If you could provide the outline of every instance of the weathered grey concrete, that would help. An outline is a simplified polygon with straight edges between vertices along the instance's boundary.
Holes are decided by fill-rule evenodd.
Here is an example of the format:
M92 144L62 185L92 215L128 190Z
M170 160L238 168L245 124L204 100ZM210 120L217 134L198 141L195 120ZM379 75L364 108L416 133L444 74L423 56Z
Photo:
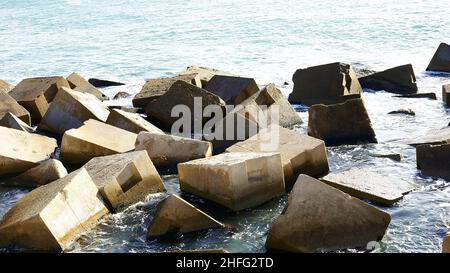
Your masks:
M106 121L106 123L119 128L138 134L141 132L145 131L153 133L161 134L165 134L163 131L140 116L139 114L127 112L119 109L112 109Z
M445 43L441 43L435 53L427 68L427 71L435 71L446 72L450 72L450 45L449 45Z
M142 132L138 135L135 146L135 151L146 150L155 166L160 167L175 167L179 163L201 158L209 158L212 154L212 145L210 142L193 139L174 136L156 133Z
M175 106L182 105L186 107L190 110L192 128L198 121L201 125L208 120L200 116L198 117L194 114L201 109L197 109L194 111L195 105L195 98L201 99L202 105L202 110L209 105L214 105L223 106L225 105L224 101L217 96L203 89L178 79L170 88L166 93L156 100L149 103L146 108L146 112L149 118L152 118L168 128L171 128L174 122L180 119L179 117L172 117L172 110Z
M14 86L5 81L4 81L0 79L0 91L6 92L7 93L13 89L14 87Z
M390 215L358 199L354 198L343 192L306 175L300 175L289 197L286 209L273 223L268 235L266 243L266 248L292 252L307 252L328 251L359 247L366 247L369 242L380 241L383 237L391 219Z
M212 93L216 95L230 105L237 105L241 103L251 96L259 91L259 88L256 83L254 79L232 76L215 75L210 79L208 84L203 88Z
M34 128L30 126L26 123L10 112L7 112L0 120L0 126L2 126L26 132L32 133L36 130Z
M294 87L293 91L289 96L289 103L299 103L307 105L337 103L345 101L348 97L349 99L358 97L362 90L361 86L356 76L356 74L350 65L341 63L332 63L311 67L304 69L298 69L293 76Z
M47 111L50 103L55 97L59 89L63 87L70 87L69 84L64 77L41 77L37 78L29 78L23 80L11 90L8 94L12 97L30 113L32 125L39 123Z
M80 75L75 72L71 74L66 78L72 89L79 92L86 93L93 95L99 99L100 100L109 100L109 97L104 94Z
M29 112L24 107L19 104L10 96L4 91L0 90L0 118L4 118L3 117L6 113L10 112L16 116L28 125L31 125L31 121Z
M444 237L442 249L442 253L450 253L450 234L448 234L448 235Z
M417 93L418 89L417 87L415 74L413 68L411 64L403 65L392 68L363 77L359 78L359 81L362 87L378 91L378 90L382 90L393 93L402 94L408 94Z
M99 197L98 189L97 188L85 169L81 169L68 175L61 179L33 190L15 204L15 205L4 217L0 224L0 246L15 245L30 248L51 251L60 251L65 249L83 233L87 231L96 224L97 220L109 212Z
M1 126L0 127L0 147L0 176L19 173L23 172L38 165L41 161L49 159L57 147L57 143L55 139L26 132Z
M164 192L165 188L162 180L149 157L146 151L139 151L93 158L84 167L88 172L94 182L97 186L105 201L113 211L117 211L144 199L150 194Z
M214 228L222 228L224 225L186 201L175 195L171 195L159 203L153 220L148 230L148 237L150 238L170 234L174 234L178 235L193 232Z
M84 123L84 125L77 129L72 129L65 132L62 140L60 158L62 162L74 164L83 164L95 157L127 152L133 150L137 135L122 129L91 119Z
M317 177L327 173L329 169L325 144L322 140L311 137L292 130L280 127L276 125L271 126L262 130L256 135L242 142L238 142L226 150L228 152L279 152L281 156L286 184L286 188L291 188L300 173L306 174Z
M406 182L401 180L374 172L367 168L354 168L347 171L329 174L321 179L325 183L342 191L360 199L366 199L374 202L380 205L390 206L401 200L404 195L412 191L413 187Z
M108 108L99 100L91 94L74 91L68 88L63 87L58 93L39 125L39 129L55 133L62 134L68 130L78 128L83 125L84 122L90 119L93 119L105 122L108 118L109 112Z
M444 103L448 106L450 106L450 84L447 84L442 86L442 96Z
M375 133L371 125L370 119L363 102L362 99L353 99L341 104L327 105L312 105L309 110L308 135L324 140L327 145L355 144L358 143L377 143Z
M187 74L173 77L156 79L153 79L146 82L139 93L135 95L134 99L132 101L134 107L139 107L144 108L152 101L157 99L166 93L176 81L180 80L194 85L200 88L202 87L199 77L195 74Z
M416 146L424 144L432 144L430 145L441 144L450 143L450 127L445 127L441 129L434 129L429 131L425 134L422 136L406 140L406 143L412 146Z
M257 206L283 194L285 190L283 171L281 163L281 157L279 153L225 153L206 159L200 159L184 163L178 164L178 169L180 185L181 190L194 194L222 205L231 209L237 211Z
M416 147L416 152L417 168L420 169L423 175L436 177L443 178L450 181L450 144L442 144L434 145L426 144L424 145L420 145Z
M1 182L9 186L29 188L35 188L49 183L64 177L68 174L66 169L61 162L55 159L50 159L42 162L39 165L24 172L15 177L14 177Z

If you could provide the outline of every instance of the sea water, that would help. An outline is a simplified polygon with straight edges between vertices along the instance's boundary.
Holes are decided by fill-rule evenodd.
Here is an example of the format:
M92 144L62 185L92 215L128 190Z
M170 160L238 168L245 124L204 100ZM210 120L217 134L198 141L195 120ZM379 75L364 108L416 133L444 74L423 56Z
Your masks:
M199 0L187 1L165 0L134 1L46 0L0 0L0 78L14 84L27 77L58 75L67 75L75 71L88 78L93 77L121 81L127 85L103 90L110 97L121 90L133 94L139 91L146 79L174 75L190 64L209 66L244 76L253 77L261 86L274 82L287 96L292 90L292 74L299 68L338 61L352 64L356 68L378 70L409 63L414 66L420 92L435 92L439 100L394 98L391 94L383 92L364 92L363 97L380 144L341 146L327 149L331 171L343 171L355 167L364 167L391 177L407 181L416 187L414 191L392 207L383 209L392 215L392 221L382 242L376 246L375 252L440 252L442 238L450 229L450 185L445 180L422 177L416 168L415 149L402 143L402 139L422 135L430 129L446 127L450 117L441 100L441 85L450 82L450 75L423 72L440 42L450 43L450 1L374 1L370 0L348 1L308 1L256 0L247 2L234 0ZM180 192L176 175L163 177L170 193L180 194L188 200L233 228L182 236L172 241L146 240L147 227L151 223L156 204L167 195L154 195L122 212L103 219L97 228L82 236L69 250L75 252L151 252L182 249L221 248L233 252L265 252L264 242L271 224L286 205L286 195L254 209L235 214L191 195ZM0 216L4 215L27 191L19 189L0 188ZM405 158L401 162L371 157L371 153L400 153ZM298 129L303 133L306 129L308 116L306 107L295 106L304 122ZM417 116L390 115L386 113L402 108L411 108ZM111 105L131 105L130 98L107 102Z

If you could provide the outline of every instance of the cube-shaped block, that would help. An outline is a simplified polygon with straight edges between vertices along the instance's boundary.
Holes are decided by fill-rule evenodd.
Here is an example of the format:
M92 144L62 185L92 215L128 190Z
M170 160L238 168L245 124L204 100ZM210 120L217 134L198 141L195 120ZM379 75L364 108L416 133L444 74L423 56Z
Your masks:
M59 89L63 87L67 87L70 88L69 84L64 77L40 77L38 78L34 78L24 79L9 92L9 95L15 99L18 103L28 110L31 116L31 120L33 124L39 123L46 112L50 103L55 97Z
M279 153L227 153L215 156L208 159L201 159L179 164L178 169L181 190L194 194L222 205L231 209L237 211L257 206L283 194L285 190L283 171L281 163L281 158Z
M149 157L146 151L133 152L93 158L84 167L88 172L99 189L101 194L112 210L116 211L144 199L147 195L160 192L164 192L165 190L162 180Z
M20 200L16 204L4 217L0 224L0 246L16 245L29 248L56 251L60 251L66 249L82 233L86 232L91 227L95 225L98 219L108 213L107 209L99 196L98 190L94 183L85 169L80 169L56 181L33 190Z
M0 176L10 174L20 173L37 166L42 161L50 158L50 156L54 153L57 146L58 148L56 139L30 133L6 127L0 126L0 146Z
M62 162L76 164L83 164L95 157L127 152L133 150L137 135L127 131L104 123L96 120L91 120L85 121L84 125L77 129L72 129L65 132L62 140L60 157Z

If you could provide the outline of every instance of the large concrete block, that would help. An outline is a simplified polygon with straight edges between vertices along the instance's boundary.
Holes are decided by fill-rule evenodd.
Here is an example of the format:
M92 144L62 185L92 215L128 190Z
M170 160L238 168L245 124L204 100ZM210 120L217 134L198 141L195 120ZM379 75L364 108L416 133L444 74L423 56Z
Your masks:
M447 106L450 106L450 84L447 84L442 86L442 98L444 102Z
M441 43L435 53L427 68L427 71L433 71L450 72L450 45L449 45L445 43Z
M16 204L4 217L0 224L0 246L16 245L29 248L53 251L60 251L65 249L83 233L87 231L96 224L97 220L104 216L108 211L99 197L98 189L97 188L85 169L81 169L68 175L61 179L33 190L20 200Z
M179 80L186 82L201 88L201 83L199 77L195 74L187 74L173 77L156 79L153 79L146 82L139 93L135 95L135 96L132 102L134 107L139 107L144 108L152 101L157 99L166 93L175 82Z
M4 118L3 117L6 113L10 112L16 116L24 122L29 125L31 125L31 121L29 112L22 106L15 101L17 100L14 99L4 91L0 90L0 118Z
M256 135L243 142L239 142L228 148L226 152L279 152L281 156L286 185L286 188L291 188L295 182L299 174L306 174L317 177L329 172L329 168L325 144L322 140L311 137L292 130L280 127L277 125L272 125L262 130Z
M418 90L416 82L416 79L413 68L411 64L404 65L395 67L363 77L359 78L359 81L362 87L374 90L383 90L387 92L395 93L400 94L410 94L417 93Z
M239 104L236 108L242 107L247 112L238 111L251 120L255 122L262 128L264 128L271 124L277 124L283 127L292 127L303 122L300 117L281 92L274 84L269 84L264 88L251 96Z
M423 175L436 177L443 178L450 181L450 144L446 144L436 145L424 144L426 145L420 145L416 147L416 152L417 168L421 170Z
M164 192L165 190L162 180L149 157L146 151L138 151L94 158L83 166L88 172L94 182L97 186L104 199L112 210L116 211L142 200L148 195L160 192Z
M149 103L146 108L146 112L149 118L151 118L159 122L164 126L170 129L174 122L180 119L180 117L172 117L172 111L175 106L183 106L178 110L189 110L189 112L185 113L191 121L191 126L195 128L194 124L198 123L202 124L210 119L202 117L203 110L206 106L213 105L223 106L226 104L219 97L201 88L183 81L177 80L170 88L167 92L158 99ZM196 115L196 113L200 113L200 115Z
M266 248L292 252L305 252L328 251L358 247L366 247L369 242L380 241L383 237L391 219L390 215L358 199L352 197L339 190L306 175L300 175L289 197L286 209L274 222L269 232L266 244Z
M201 159L179 164L178 169L181 190L194 194L222 205L231 209L237 211L257 206L283 194L285 190L283 171L281 163L281 157L279 153L226 153L206 159Z
M416 146L420 145L427 144L433 145L440 144L450 143L450 127L443 127L445 128L431 130L422 136L409 139L406 140L406 143L412 146Z
M6 92L7 93L14 88L14 86L0 79L0 91Z
M85 122L84 125L77 129L72 129L65 132L62 140L60 157L62 162L74 164L83 164L95 157L127 152L133 150L136 140L137 135L122 129L92 119Z
M153 220L148 230L148 236L149 238L171 234L175 234L177 235L214 228L220 228L225 226L219 222L176 195L171 195L159 203Z
M106 121L106 123L119 128L138 134L143 131L160 134L164 134L164 132L160 129L154 125L147 121L138 114L134 113L127 112L119 109L112 109Z
M30 126L26 123L10 112L7 112L0 120L0 126L2 126L26 132L32 133L36 130L34 128Z
M25 171L38 165L40 161L49 159L57 147L57 143L55 139L13 129L0 126L0 146L0 176L10 174L20 173Z
M321 179L325 183L342 191L360 199L367 199L381 205L390 206L402 199L404 195L412 191L414 189L409 184L404 181L376 173L369 169L359 168L354 168L347 171L329 174Z
M35 188L49 183L64 177L68 174L66 169L61 162L55 159L51 159L42 162L37 166L28 170L21 174L15 177L6 180L1 182L7 185L16 187Z
M275 105L279 108L278 117L279 119L278 124L283 127L291 127L302 122L301 118L288 101L280 90L273 84L268 84L265 88L261 90L260 95L256 99L257 103L261 97L266 97L270 96L274 102L269 104L264 103L264 105L268 105L269 107L268 109L270 114ZM269 114L268 118L270 119L271 117Z
M320 104L330 104L342 102L348 99L358 97L362 90L361 86L354 71L350 65L341 63L331 63L297 70L293 76L294 87L293 91L289 96L289 102L294 103L298 103L307 105Z
M93 95L99 99L100 100L109 100L109 97L104 94L80 75L76 73L71 73L67 78L68 83L69 83L71 88L75 91L86 93Z
M175 167L179 163L201 158L209 158L212 154L212 145L210 142L175 136L156 133L145 132L141 132L136 139L135 151L146 150L152 161L157 167Z
M450 234L449 234L445 237L444 237L442 249L442 253L450 253Z
M224 118L212 124L205 124L203 134L203 139L211 142L213 146L213 150L214 154L219 154L229 147L241 141L243 141L257 134L262 127L259 125L258 121L254 120L256 112L263 112L258 105L247 105L242 108L236 108L232 111L226 114Z
M324 140L327 145L353 144L358 143L375 143L377 142L374 130L372 128L370 119L363 102L361 99L353 99L341 104L327 105L314 105L309 108L309 112L308 135Z
M199 78L201 81L202 86L198 86L204 88L210 80L210 79L216 75L232 76L236 76L233 74L216 69L192 65L190 65L183 71L178 75L180 75L197 74Z
M91 119L102 121L106 121L109 115L109 111L106 105L105 105L93 95L79 92L63 87L58 93L39 125L39 129L55 133L62 134L66 131L71 129L78 128L83 125L84 121Z
M230 105L237 105L244 101L251 96L259 91L259 88L256 83L254 79L232 76L215 75L210 79L208 83L205 87L206 90L216 95Z
M31 121L33 125L39 123L47 111L47 110L51 101L52 102L60 88L65 87L71 88L69 84L64 77L42 77L38 78L34 78L24 79L9 92L9 95L15 99L18 103L28 110L31 116Z

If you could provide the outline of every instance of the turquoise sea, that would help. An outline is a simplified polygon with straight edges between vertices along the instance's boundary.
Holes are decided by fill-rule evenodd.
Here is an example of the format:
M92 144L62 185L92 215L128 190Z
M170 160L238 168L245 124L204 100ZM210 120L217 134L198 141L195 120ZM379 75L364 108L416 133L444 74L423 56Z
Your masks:
M121 81L127 85L104 90L111 97L119 91L134 93L139 91L146 79L174 75L191 64L213 67L244 76L254 77L260 85L275 83L287 96L292 90L291 78L296 69L336 61L350 63L356 68L379 70L408 63L413 64L418 81L419 92L435 92L439 100L393 98L391 94L383 92L363 94L379 143L375 145L334 147L327 150L332 171L344 170L354 167L368 167L383 174L407 181L415 185L416 189L392 208L381 208L390 213L393 219L385 237L374 252L440 252L443 235L450 230L450 187L447 181L422 177L416 168L415 149L401 143L401 139L423 134L430 129L446 127L450 120L449 110L440 102L442 83L450 83L450 75L423 72L440 42L450 43L450 0L374 1L367 0L351 1L321 0L317 1L255 0L250 3L234 0L194 0L190 1L162 0L113 1L99 0L44 0L0 0L0 78L14 84L27 77L58 75L67 75L75 71L88 78L95 77ZM176 249L223 248L232 252L264 252L265 237L272 221L283 209L286 199L276 200L255 209L236 214L231 214L200 199L184 194L185 198L227 224L234 226L236 230L218 230L182 237L173 242L146 241L145 235L156 205L164 196L154 196L121 213L104 219L98 227L81 238L69 251L78 252L151 252ZM24 190L0 188L0 217L24 194ZM369 156L376 152L388 152L401 153L404 157L402 163ZM179 193L176 176L165 176L165 182L171 193ZM417 113L415 117L386 114L401 108L410 108ZM307 110L296 106L305 123L298 129L304 132L307 125ZM108 104L131 105L131 100L108 101Z

